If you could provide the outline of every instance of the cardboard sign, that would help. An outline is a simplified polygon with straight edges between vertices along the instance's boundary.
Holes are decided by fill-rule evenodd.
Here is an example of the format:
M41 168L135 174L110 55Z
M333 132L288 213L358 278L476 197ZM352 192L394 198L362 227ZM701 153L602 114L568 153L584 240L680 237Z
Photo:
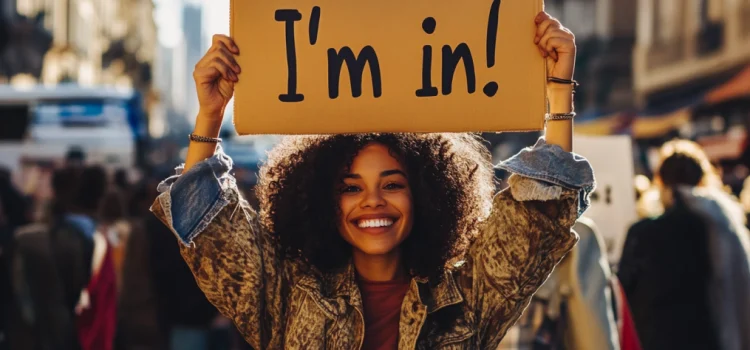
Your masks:
M634 170L632 144L629 136L581 136L575 135L575 152L587 158L593 167L597 183L597 187L591 198L591 206L584 215L593 219L606 243L610 260L618 262L627 231L631 225L637 221L634 181Z
M477 0L455 1L416 0L404 1L281 0L267 1L232 0L230 32L241 51L238 61L242 69L239 83L235 85L234 122L238 134L287 134L373 132L525 131L542 129L545 109L545 63L533 41L535 30L534 18L543 8L543 0Z

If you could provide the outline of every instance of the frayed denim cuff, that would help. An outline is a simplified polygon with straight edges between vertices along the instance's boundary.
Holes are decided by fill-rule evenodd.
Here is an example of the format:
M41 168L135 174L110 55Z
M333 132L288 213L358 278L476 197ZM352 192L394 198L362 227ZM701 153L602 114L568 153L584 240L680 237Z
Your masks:
M190 245L194 238L205 229L221 210L229 204L229 194L235 185L235 180L229 173L233 165L232 159L224 153L221 147L217 145L217 150L214 156L196 164L186 172L182 173L185 165L181 165L176 168L176 174L162 181L157 188L160 193L158 200L171 225L171 229L183 245Z
M514 174L512 174L508 181L512 191L513 198L519 201L529 201L536 200L541 201L556 200L562 197L563 188L562 187L535 180Z
M593 170L589 162L583 157L577 154L564 151L560 146L547 144L541 137L534 146L526 148L512 157L498 164L497 167L518 176L511 176L509 182L513 189L512 193L515 199L520 201L529 200L553 200L562 197L562 188L578 191L578 211L579 217L590 205L589 196L596 186Z

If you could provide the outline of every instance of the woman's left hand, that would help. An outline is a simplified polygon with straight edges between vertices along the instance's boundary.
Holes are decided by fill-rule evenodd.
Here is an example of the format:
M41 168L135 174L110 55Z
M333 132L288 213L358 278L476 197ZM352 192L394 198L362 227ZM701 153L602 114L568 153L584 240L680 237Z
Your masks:
M540 12L535 19L537 27L536 35L534 41L543 57L547 59L547 70L548 76L563 79L569 80L573 78L575 65L576 51L575 37L571 31L563 26L559 21L545 12Z

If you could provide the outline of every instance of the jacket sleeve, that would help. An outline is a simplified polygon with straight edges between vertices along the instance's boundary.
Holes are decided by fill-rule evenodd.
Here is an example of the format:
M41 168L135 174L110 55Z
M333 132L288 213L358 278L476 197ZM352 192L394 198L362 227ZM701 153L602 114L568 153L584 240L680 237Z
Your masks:
M585 159L572 153L564 152L560 147L546 144L541 138L534 146L523 150L515 156L501 163L499 167L514 174L509 178L510 188L495 195L491 212L471 246L465 264L459 270L458 279L468 303L475 313L476 329L481 340L480 348L496 348L510 326L514 324L528 305L532 296L550 275L553 269L574 246L579 237L570 229L588 204L588 194L594 187L593 169Z
M160 194L151 208L152 212L175 234L180 244L181 254L192 271L197 283L208 299L220 312L233 321L246 340L256 349L266 348L269 341L280 328L284 314L281 308L281 288L284 279L277 248L268 232L262 229L257 214L240 195L234 179L229 173L233 162L219 147L215 156L197 164L185 173L170 177L159 185Z

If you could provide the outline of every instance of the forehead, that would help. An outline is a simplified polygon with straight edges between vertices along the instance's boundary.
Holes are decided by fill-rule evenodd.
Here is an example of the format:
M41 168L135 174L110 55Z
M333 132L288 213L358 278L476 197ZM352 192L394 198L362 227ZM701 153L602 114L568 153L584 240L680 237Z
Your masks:
M395 169L404 170L404 168L400 161L392 155L390 149L385 145L378 143L371 143L362 148L354 158L350 169L352 173L357 173L362 171L371 170L378 171Z

